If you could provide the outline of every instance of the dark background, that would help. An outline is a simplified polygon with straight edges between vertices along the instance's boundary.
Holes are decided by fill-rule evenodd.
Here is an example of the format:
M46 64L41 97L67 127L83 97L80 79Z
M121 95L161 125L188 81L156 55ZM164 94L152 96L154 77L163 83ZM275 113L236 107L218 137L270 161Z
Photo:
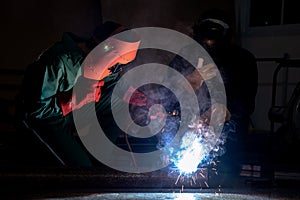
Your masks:
M281 58L286 54L292 59L300 59L300 38L299 17L294 5L295 1L285 0L284 8L281 0L274 1L244 0L151 0L66 0L29 0L25 1L15 0L1 1L0 13L1 35L0 86L1 113L0 130L0 167L4 168L2 180L8 180L12 177L28 176L28 171L21 170L21 175L16 174L20 162L12 162L17 159L26 160L26 157L19 158L16 152L12 155L7 150L18 146L23 140L15 133L15 127L13 123L15 110L14 99L20 87L23 71L40 53L55 42L61 39L63 32L69 31L81 35L89 35L98 24L106 20L114 20L132 28L150 26L156 26L174 29L190 36L192 23L200 16L202 12L211 8L218 8L228 12L233 19L232 24L236 31L235 34L236 42L252 52L258 58L274 58L267 62L258 60L259 84L256 100L256 108L252 118L251 132L247 141L251 151L256 150L253 154L249 154L245 173L249 175L248 180L269 181L270 175L266 171L266 179L262 174L255 178L252 170L252 166L261 166L263 170L271 170L264 165L266 151L270 146L270 121L268 117L268 112L271 106L271 100L274 71L277 65L276 59ZM286 105L300 77L299 69L283 69L279 75L278 89L276 101L279 105ZM289 154L274 156L278 158L294 156L292 165L284 160L277 167L277 176L299 180L299 169L296 156L299 150L296 146L293 155ZM72 174L72 171L54 171L48 176L55 181L60 180L60 186L65 187L65 183L54 174L62 174L64 178L68 174ZM18 179L20 186L24 184L23 179ZM5 173L8 168L16 170ZM36 180L37 186L40 180L37 176ZM277 124L277 129L282 124ZM73 182L68 179L68 184ZM23 144L25 148L30 147ZM43 170L40 174L46 173ZM272 178L276 177L272 173ZM50 185L53 183L45 182Z

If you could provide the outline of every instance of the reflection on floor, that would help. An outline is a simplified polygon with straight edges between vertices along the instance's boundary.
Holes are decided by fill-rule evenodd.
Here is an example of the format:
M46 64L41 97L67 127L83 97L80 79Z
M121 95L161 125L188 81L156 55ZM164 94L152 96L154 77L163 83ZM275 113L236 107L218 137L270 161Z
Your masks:
M154 193L116 193L96 194L76 197L62 198L59 199L70 200L77 200L81 199L92 200L133 200L131 199L146 200L160 199L169 200L204 200L202 199L209 200L275 200L281 198L274 195L274 196L259 194L255 194L251 195L247 194L223 193L212 193L206 192L198 193L200 192L186 193L158 193L152 192ZM50 198L53 200L56 198Z

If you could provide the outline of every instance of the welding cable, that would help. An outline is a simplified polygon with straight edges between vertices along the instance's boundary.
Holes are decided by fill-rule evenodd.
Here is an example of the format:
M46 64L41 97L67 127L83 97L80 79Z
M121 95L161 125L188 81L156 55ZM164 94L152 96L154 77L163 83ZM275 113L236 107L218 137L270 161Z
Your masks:
M39 141L43 143L49 150L57 159L64 167L66 164L64 162L57 154L49 145L47 142L45 142L39 134L27 124L25 120L22 121L22 122L26 128L32 132L37 138L38 140L39 138Z
M129 128L134 122L133 120L130 124L129 122L129 124L125 130L124 134L126 143L130 152L131 156L132 159L135 166L136 168L137 166L137 165L135 157L131 146L129 142L127 133Z
M132 148L128 139L128 135L127 133L130 127L133 123L136 123L133 121L132 120L130 124L129 122L129 124L126 128L124 133L125 141L130 152L132 159L134 163L135 167L137 167L137 165L133 150L132 149ZM174 110L171 116L175 116L174 112L175 112ZM137 119L139 119L138 117Z

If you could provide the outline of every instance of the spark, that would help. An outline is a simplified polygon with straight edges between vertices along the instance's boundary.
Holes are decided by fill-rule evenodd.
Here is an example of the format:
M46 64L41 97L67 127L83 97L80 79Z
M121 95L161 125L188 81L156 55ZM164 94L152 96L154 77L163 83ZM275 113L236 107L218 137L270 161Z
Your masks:
M192 180L195 185L196 183L197 175L195 174L196 175L192 177ZM192 184L191 183L191 185L192 185Z
M176 173L177 172L178 174L179 171L179 175L177 177L175 183L175 185L185 185L189 184L190 186L194 186L198 184L198 180L202 179L203 177L205 180L206 176L205 176L199 171L203 170L201 168L196 172L192 174L184 174L180 173L179 170L178 169L171 172L170 174ZM202 175L198 175L198 173L200 174ZM200 181L200 185L201 187L201 183Z
M218 187L218 191L215 192L215 195L218 196L222 197L221 186L220 184Z
M180 178L181 174L179 174L178 178L177 176L177 180L176 180L175 184L176 186Z
M218 191L221 192L221 185L218 186Z
M204 174L200 172L201 173L199 173L202 178L205 178Z
M202 157L204 157L202 148L198 144L196 140L191 147L185 152L184 153L181 159L178 161L177 166L182 172L186 174L190 174L196 171L197 171L199 162L204 158Z
M188 130L186 131L181 139L180 143L177 148L174 156L174 154L170 156L172 161L182 174L186 175L190 175L196 172L200 163L208 162L208 157L214 146L216 139L216 135L212 127L204 125L203 121L201 121L194 119L188 126Z
M201 179L207 180L207 174L202 168L211 164L212 164L212 171L217 174L218 174L216 166L219 161L214 161L215 158L223 153L223 147L221 146L225 141L226 137L219 137L215 132L214 127L208 126L205 122L196 118L188 125L187 129L179 140L177 140L173 143L169 143L169 148L165 148L165 152L168 156L168 160L173 164L172 169L174 173L179 173L174 185L182 185L181 191L183 191L184 184L192 186L198 184L198 178ZM200 188L202 189L203 186L209 188L208 182L204 181L202 186L200 182ZM164 129L163 133L169 134L168 129ZM170 112L169 115L178 114ZM170 129L172 131L174 129Z
M175 160L175 164L177 168L181 171L182 174L191 174L197 171L199 163L203 160L205 156L205 152L203 149L202 143L201 142L201 138L196 137L196 135L191 135L194 133L190 133L185 135L182 141L183 141L181 145L181 149L177 154L177 160Z
M204 184L205 184L208 189L209 185L208 184L205 180Z

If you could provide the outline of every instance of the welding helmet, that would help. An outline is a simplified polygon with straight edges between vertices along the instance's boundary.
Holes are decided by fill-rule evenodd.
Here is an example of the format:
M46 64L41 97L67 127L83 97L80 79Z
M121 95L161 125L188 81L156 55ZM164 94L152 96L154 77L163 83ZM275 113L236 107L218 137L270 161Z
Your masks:
M140 42L140 39L137 33L131 30L116 23L109 21L100 26L96 28L92 37L97 44L97 45L88 55L85 60L83 64L83 73L84 77L91 79L98 80L102 79L111 73L111 67L117 64L127 64L135 59Z
M194 29L195 35L202 35L200 36L209 39L217 39L225 37L229 28L228 24L222 21L222 20L212 18L209 18L202 20L195 25Z
M230 41L231 34L231 30L229 24L229 20L226 14L223 12L219 10L214 9L206 12L196 21L193 27L193 29L194 39L200 43L204 48L210 52L216 49L218 45L222 45Z

